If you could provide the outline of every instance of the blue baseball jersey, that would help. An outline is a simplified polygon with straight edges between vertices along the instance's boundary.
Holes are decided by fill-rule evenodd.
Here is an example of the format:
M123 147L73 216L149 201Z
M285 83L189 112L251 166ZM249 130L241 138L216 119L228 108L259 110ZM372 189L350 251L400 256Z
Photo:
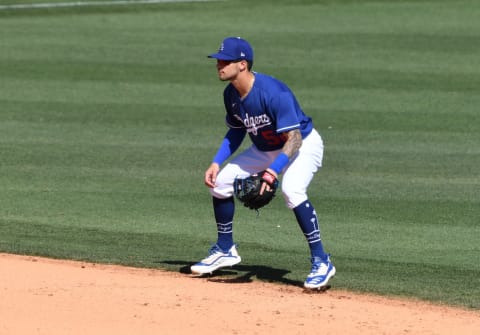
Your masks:
M235 87L231 83L224 89L224 101L227 114L226 117L226 123L231 128L241 128L246 130L255 146L262 151L268 151L277 150L282 148L287 139L286 132L299 128L303 139L310 133L313 127L312 120L309 116L305 115L293 93L287 85L277 79L267 75L254 72L255 80L252 88L246 97L241 99Z

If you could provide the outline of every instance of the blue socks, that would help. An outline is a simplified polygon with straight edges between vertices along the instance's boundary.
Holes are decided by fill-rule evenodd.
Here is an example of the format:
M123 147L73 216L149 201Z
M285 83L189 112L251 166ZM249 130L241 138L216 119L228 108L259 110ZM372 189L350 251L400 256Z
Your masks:
M232 197L225 199L220 199L213 196L213 205L214 213L217 225L217 231L218 235L217 244L223 251L227 252L233 245L233 218L235 209L234 198Z
M311 253L312 258L317 256L323 260L327 260L328 256L325 252L322 244L321 239L318 221L315 209L308 199L293 209L295 215L298 223L307 240Z
M317 257L323 260L327 260L329 256L325 253L321 239L318 221L315 209L308 199L306 201L297 206L293 210L298 223L308 243L312 257ZM215 218L217 225L217 231L218 235L217 240L217 244L223 251L227 252L233 245L233 219L235 208L234 198L221 199L213 197L213 206Z

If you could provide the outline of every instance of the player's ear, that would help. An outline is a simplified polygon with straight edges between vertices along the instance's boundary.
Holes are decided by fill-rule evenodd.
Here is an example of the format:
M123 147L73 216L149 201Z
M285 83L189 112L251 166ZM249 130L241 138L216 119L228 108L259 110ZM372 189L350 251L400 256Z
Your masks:
M240 70L243 71L247 70L248 68L248 62L246 60L242 60L239 62L240 66Z

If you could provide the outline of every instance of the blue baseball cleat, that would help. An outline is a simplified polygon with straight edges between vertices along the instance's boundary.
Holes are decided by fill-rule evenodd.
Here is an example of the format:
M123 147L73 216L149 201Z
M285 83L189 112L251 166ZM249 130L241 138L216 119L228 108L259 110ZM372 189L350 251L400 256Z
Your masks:
M311 258L312 265L311 272L307 277L304 283L304 287L308 289L321 289L325 287L330 279L336 274L336 270L333 264L330 260L329 256L326 261L317 257Z
M199 262L191 266L191 272L195 274L204 274L211 273L216 270L225 267L230 267L237 264L241 262L241 258L238 253L235 244L227 251L229 252L224 252L219 246L215 244L210 248L208 256Z

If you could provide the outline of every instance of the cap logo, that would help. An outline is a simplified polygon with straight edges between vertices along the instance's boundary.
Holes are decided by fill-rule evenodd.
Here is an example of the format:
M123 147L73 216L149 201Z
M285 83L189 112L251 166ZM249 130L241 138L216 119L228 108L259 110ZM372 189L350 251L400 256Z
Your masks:
M224 43L221 43L221 45L219 49L219 51L223 51L224 49Z
M245 57L245 53L243 52L241 52L240 55L240 57Z

